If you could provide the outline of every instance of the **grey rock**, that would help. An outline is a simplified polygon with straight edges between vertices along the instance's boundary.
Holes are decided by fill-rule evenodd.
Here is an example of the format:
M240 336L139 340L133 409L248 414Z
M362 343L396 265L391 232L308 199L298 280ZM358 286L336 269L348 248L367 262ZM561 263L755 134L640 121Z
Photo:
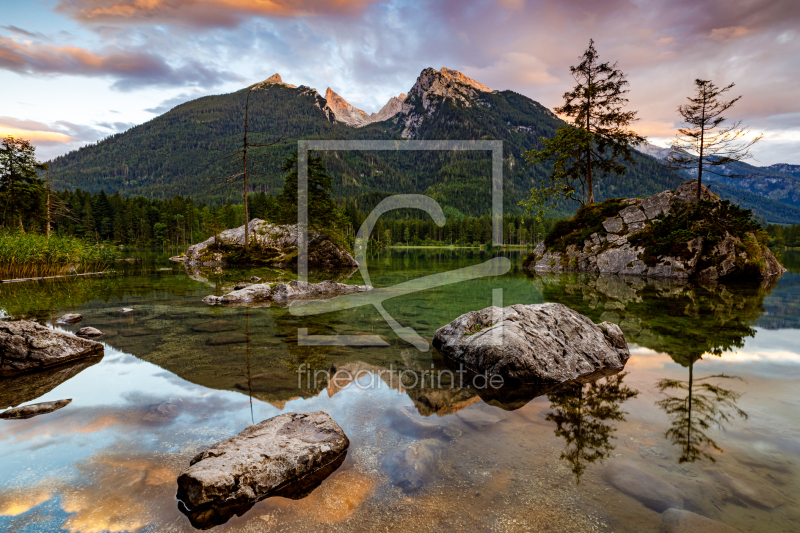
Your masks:
M18 321L14 322L0 322L0 376L10 376L27 372L40 370L86 357L102 353L104 348L101 343L79 338L73 335L51 329L29 321Z
M46 414L62 408L71 403L71 399L57 401L45 402L13 408L0 413L0 419L28 419L42 414Z
M639 221L637 222L633 222L628 225L628 234L632 234L641 231L646 228L646 223L643 221Z
M507 418L506 416L498 413L488 413L474 408L458 411L456 414L458 418L473 428L480 431L486 430L498 423Z
M642 222L648 219L645 214L638 206L632 205L623 209L619 212L619 216L623 219L625 223L629 225L636 222Z
M287 283L281 283L274 286L272 296L273 300L281 300L301 298L315 298L371 290L372 286L350 285L327 280L316 284L302 281L291 281Z
M603 370L620 370L630 356L624 336L617 325L609 323L595 324L588 318L557 302L532 305L515 305L504 308L490 307L462 315L449 324L437 330L433 340L434 347L451 360L462 363L472 371L489 376L499 375L506 379L528 382L564 382Z
M196 456L178 478L177 498L190 510L208 506L226 506L254 501L335 461L349 447L349 440L335 421L326 413L320 411L311 413L286 413L248 427L236 436L220 442Z
M618 233L622 231L623 227L623 222L621 218L617 216L606 219L603 223L603 225L607 232L612 233Z
M697 200L697 189L698 179L693 179L683 183L673 192L672 202L679 202L683 203L694 202ZM701 188L700 200L720 201L720 197L715 194L707 187L704 184Z
M761 246L754 235L749 234L742 238L728 235L711 250L706 249L702 236L686 243L689 254L677 253L678 257L664 255L646 263L642 260L645 246L632 247L627 240L630 236L647 229L661 214L668 214L675 203L695 202L698 181L694 180L682 184L674 191L666 191L647 198L630 198L622 201L628 206L619 212L619 216L611 217L602 222L606 233L593 234L585 240L582 247L568 246L565 252L549 250L541 243L525 261L524 268L544 272L560 272L573 271L604 274L609 273L652 277L693 278L711 281L742 276L757 279L777 278L786 271L766 246ZM704 185L701 189L701 198L711 201L721 201Z
M211 305L230 304L246 304L273 301L284 301L305 298L321 298L334 296L340 294L365 291L373 288L369 286L350 285L327 280L319 283L313 283L298 281L291 281L287 283L280 283L271 287L269 284L252 284L245 288L233 291L221 297L211 295L204 297L203 302Z
M639 501L647 507L658 512L663 512L669 509L683 509L683 498L678 490L674 486L651 473L641 466L632 462L621 460L615 460L606 465L603 471L604 480L621 492Z
M251 286L253 284L249 282L241 282L243 283L239 283L234 286L234 290L239 290L244 289Z
M442 432L442 428L436 424L433 424L424 420L420 420L414 410L405 409L397 409L390 413L393 428L403 435L411 436L417 438L429 438L439 436Z
M665 215L669 213L673 194L669 190L661 193L642 199L641 203L641 207L647 218L651 220L656 218L661 214Z
M771 510L784 504L788 501L785 496L769 485L758 479L752 479L748 477L733 477L727 473L719 470L707 470L706 472L720 484L732 493L733 499L762 509Z
M247 226L251 245L260 252L260 261L278 268L289 268L297 263L297 249L300 232L297 225L277 225L258 219L252 219ZM208 266L225 265L225 254L216 248L217 244L224 245L225 249L244 248L244 225L237 228L225 230L203 242L190 246L185 255L184 265L204 265ZM358 264L348 252L335 244L325 235L309 231L307 245L308 267L326 269L357 268Z
M665 511L661 514L664 533L742 533L738 529L695 513L685 510L672 508Z
M437 439L426 439L400 447L387 457L384 463L384 468L390 471L390 479L392 483L406 493L414 492L420 489L434 478L439 468L443 442Z
M83 327L79 329L76 333L77 336L91 338L95 337L99 337L103 335L103 332L96 328L86 326L88 327Z
M254 275L252 277L251 275L250 281L253 283L257 283L261 281L262 279Z
M210 295L204 298L203 302L213 305L224 304L231 304L254 303L263 302L271 300L272 290L269 284L248 284L248 286L241 288L237 288L233 291L220 297Z
M71 313L63 315L56 321L63 324L70 324L68 325L76 324L82 321L84 317L82 315L75 313Z

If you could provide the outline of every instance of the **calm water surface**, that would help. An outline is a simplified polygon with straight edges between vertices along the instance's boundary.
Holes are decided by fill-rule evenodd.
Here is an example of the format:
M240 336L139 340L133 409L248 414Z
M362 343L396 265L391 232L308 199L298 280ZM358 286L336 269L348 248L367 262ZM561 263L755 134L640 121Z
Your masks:
M196 453L254 423L284 412L324 410L335 418L352 441L345 463L308 496L298 500L271 497L214 529L233 531L662 531L661 505L620 487L648 486L653 475L664 482L657 497L744 532L800 530L800 397L800 272L797 252L785 252L782 260L794 268L773 285L744 284L702 285L628 278L569 275L532 276L520 271L521 256L510 252L512 271L501 277L463 282L385 301L386 311L430 341L436 329L464 313L491 305L493 289L502 288L504 304L560 302L594 319L620 324L633 352L624 372L586 385L575 384L537 397L497 398L448 380L448 363L433 349L423 353L396 338L375 309L365 307L313 317L295 317L282 307L234 308L210 307L200 301L207 294L219 294L255 274L274 281L292 276L262 269L222 272L185 270L162 254L140 252L141 262L120 263L118 276L67 282L0 285L0 314L7 319L26 318L48 323L69 310L86 316L80 326L54 326L72 331L87 325L104 330L105 357L32 378L0 381L0 406L72 398L73 402L62 410L25 421L0 421L0 531L69 531L73 533L195 531L175 501L176 478ZM486 251L412 249L387 251L370 258L373 285L385 286L486 261ZM310 334L380 334L389 347L298 347L297 328L308 328ZM304 364L315 370L346 370L361 377L353 383L299 380L295 369ZM415 441L423 441L432 459L411 467L390 459ZM443 388L413 381L424 371L446 376ZM402 381L374 378L389 368L405 372ZM412 477L414 491L397 482ZM358 273L346 279L348 283L362 283Z

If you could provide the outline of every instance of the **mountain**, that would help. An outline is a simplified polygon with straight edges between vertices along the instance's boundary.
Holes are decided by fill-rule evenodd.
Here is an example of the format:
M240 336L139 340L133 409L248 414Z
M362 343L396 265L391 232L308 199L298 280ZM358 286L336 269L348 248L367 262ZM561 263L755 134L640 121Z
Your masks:
M714 191L726 198L741 202L769 222L778 223L800 223L800 165L777 164L765 167L759 167L743 162L733 162L715 167L716 174L703 172L703 182L710 185L714 183ZM663 161L668 157L671 149L648 144L638 148L640 152ZM682 172L688 177L695 177L697 173L687 170Z
M331 111L336 121L353 127L361 127L376 122L380 122L389 119L401 111L403 102L407 96L403 93L396 97L392 97L387 103L379 112L369 115L365 112L351 105L329 87L326 92L325 97L327 109Z
M534 183L547 177L551 168L546 165L525 166L523 152L540 145L539 137L550 137L564 123L540 103L511 90L495 90L454 70L426 68L406 94L394 97L377 113L367 115L328 88L323 98L313 87L289 85L277 74L252 87L249 106L249 130L254 142L262 143L282 136L283 142L251 160L250 189L275 194L284 184L280 165L299 139L455 140L474 139L500 139L504 147L504 205L507 213L521 213L518 203ZM240 201L238 186L214 187L218 178L240 172L241 161L226 156L240 144L248 87L233 93L203 97L180 105L162 115L129 130L51 161L51 177L56 187L163 198L186 194L208 202ZM352 199L364 212L387 195L395 193L425 193L440 202L448 215L480 215L488 212L491 204L491 162L488 152L323 152L322 157L334 177L334 195ZM636 154L625 179L598 178L595 197L642 197L677 187L685 179L649 156ZM574 212L577 204L562 200L556 211L561 216Z

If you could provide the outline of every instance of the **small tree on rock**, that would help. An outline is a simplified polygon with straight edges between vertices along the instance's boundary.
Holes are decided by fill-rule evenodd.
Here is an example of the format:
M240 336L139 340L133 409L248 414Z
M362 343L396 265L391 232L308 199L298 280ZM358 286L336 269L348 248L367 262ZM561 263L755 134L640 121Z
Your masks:
M678 112L687 126L678 130L679 134L672 143L672 149L667 159L671 169L697 171L697 200L700 201L702 177L704 172L729 177L746 177L743 175L724 171L724 165L752 158L750 148L764 136L760 134L751 140L746 139L749 130L738 121L726 126L723 114L741 98L741 95L729 101L723 101L719 97L734 87L734 82L723 88L717 87L712 81L696 79L695 84L696 93L694 97L687 97L690 103L678 107Z

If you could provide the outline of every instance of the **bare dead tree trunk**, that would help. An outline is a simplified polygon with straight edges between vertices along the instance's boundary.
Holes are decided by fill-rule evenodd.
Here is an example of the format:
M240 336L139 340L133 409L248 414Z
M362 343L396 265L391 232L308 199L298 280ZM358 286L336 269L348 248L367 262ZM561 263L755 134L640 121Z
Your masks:
M47 198L46 203L47 209L46 218L47 216L46 225L46 236L49 241L51 230L51 206L50 195L51 191L50 188L49 165L47 171Z
M249 99L252 88L247 93L244 127L243 158L243 191L244 213L245 222L244 237L244 244L245 252L247 252L249 248L249 217L247 197L247 145L248 121Z

